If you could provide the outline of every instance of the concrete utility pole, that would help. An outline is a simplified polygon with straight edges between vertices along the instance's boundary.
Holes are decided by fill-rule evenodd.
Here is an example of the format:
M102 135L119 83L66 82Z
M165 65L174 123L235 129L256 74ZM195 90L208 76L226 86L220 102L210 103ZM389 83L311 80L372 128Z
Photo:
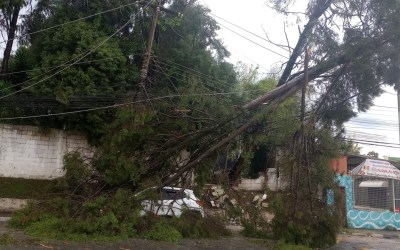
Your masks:
M399 131L399 144L400 142L400 90L397 90L397 94L398 108L398 115Z
M150 58L152 46L154 38L155 30L158 17L160 9L160 1L157 1L156 7L155 5L150 29L146 45L146 50L144 55L142 67L140 77L140 84L141 88L140 92L146 91L145 88L146 79L147 77Z

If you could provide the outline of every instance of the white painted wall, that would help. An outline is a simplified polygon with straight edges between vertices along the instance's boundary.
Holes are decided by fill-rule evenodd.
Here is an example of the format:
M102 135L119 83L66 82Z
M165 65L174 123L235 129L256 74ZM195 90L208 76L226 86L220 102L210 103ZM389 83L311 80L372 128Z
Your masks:
M73 133L66 131L52 129L44 134L38 127L30 126L21 126L0 124L0 176L7 177L34 179L52 179L63 175L63 157L66 152L77 150L86 155L92 155L92 149L88 144L85 136L81 134Z
M282 180L281 176L280 178L276 178L276 168L271 168L267 169L267 180L266 182L264 173L260 173L260 177L256 179L244 179L246 178L241 179L238 188L242 190L251 191L261 191L265 189L266 187L273 191L275 191L279 190L283 188L288 185Z

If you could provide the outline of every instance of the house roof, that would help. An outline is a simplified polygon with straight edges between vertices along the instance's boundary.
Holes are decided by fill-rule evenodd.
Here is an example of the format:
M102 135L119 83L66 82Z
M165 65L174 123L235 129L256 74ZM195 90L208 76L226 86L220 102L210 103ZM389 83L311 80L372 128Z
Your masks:
M347 154L347 164L348 172L358 166L367 159L371 159L388 161L389 162L398 169L400 169L400 162L388 160L374 158L363 155L359 155Z
M358 166L352 170L351 171L353 175L363 176L367 176L385 178L400 180L400 170L394 166L388 161L384 160L372 159L367 159Z

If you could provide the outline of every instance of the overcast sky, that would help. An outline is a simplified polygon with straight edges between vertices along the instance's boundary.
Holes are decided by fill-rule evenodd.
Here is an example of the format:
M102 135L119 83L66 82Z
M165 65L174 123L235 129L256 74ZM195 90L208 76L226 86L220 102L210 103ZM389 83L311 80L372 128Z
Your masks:
M250 0L245 2L241 1L223 0L198 0L203 4L209 7L212 14L227 20L265 38L264 29L272 41L276 43L286 44L285 34L283 30L284 24L286 21L286 29L291 47L297 42L298 34L297 26L303 27L304 24L298 19L294 17L289 17L278 14L266 5L266 0ZM352 138L360 140L385 142L390 143L399 144L398 120L397 115L397 97L395 92L392 88L388 87L384 89L389 93L384 93L373 102L377 105L373 107L366 113L361 113L345 125L348 132L348 138ZM220 19L215 18L221 25L221 30L217 33L232 54L230 60L233 63L242 61L248 64L259 65L259 72L271 72L271 69L287 60L288 52L236 28ZM379 157L388 156L400 156L400 148L377 146L363 144L359 144L362 148L362 153L365 154L372 150L379 153ZM250 42L224 27L225 26L237 32L267 48L282 55L282 57ZM298 0L293 8L296 11L304 12L306 1ZM392 145L396 147L400 145Z

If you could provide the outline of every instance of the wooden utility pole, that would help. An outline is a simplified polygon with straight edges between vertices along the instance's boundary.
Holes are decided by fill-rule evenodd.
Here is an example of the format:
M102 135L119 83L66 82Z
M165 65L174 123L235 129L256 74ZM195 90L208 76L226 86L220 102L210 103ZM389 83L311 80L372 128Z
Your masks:
M307 145L307 141L305 138L305 100L306 90L309 79L308 74L310 73L308 72L309 62L310 50L307 45L305 49L304 72L304 81L302 86L301 105L301 109L300 120L301 124L300 133L300 149L299 158L297 164L297 169L295 197L294 214L296 213L300 184L300 175L304 160L303 157L304 155L307 160L307 152L305 152L307 148L306 143ZM308 162L306 159L306 168L307 172L308 186L310 198L310 208L312 211L311 183L310 176L310 172Z
M154 38L155 30L159 13L160 9L160 1L157 1L157 3L155 7L154 6L154 11L150 28L148 36L146 45L146 49L143 60L141 72L140 77L140 85L141 89L139 95L140 98L142 98L144 93L146 92L145 87L146 82L147 78L149 64L152 46Z
M302 119L302 137L303 143L302 145L305 156L305 161L307 172L308 185L310 208L311 212L313 210L312 197L311 180L310 171L309 160L308 162L307 139L306 141L304 135L305 123L304 125L305 100L306 88L309 80L308 76L309 60L311 52L311 48L307 46L306 48L304 72L305 76L304 83L302 90L302 109L301 113Z

